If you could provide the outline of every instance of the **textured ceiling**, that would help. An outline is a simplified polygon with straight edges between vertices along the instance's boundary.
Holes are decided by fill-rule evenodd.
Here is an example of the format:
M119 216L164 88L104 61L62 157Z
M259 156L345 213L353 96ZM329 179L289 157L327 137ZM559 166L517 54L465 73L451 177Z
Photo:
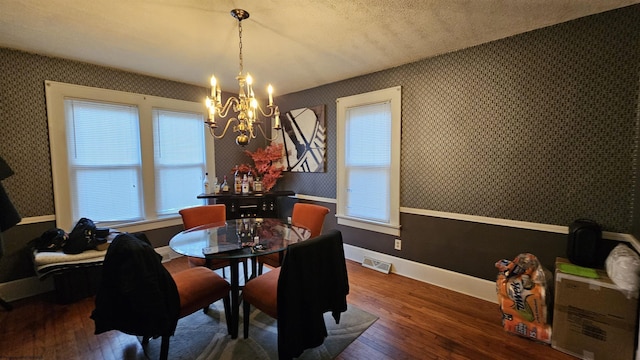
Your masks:
M250 12L250 18L242 22L244 67L256 80L256 89L271 81L277 94L289 93L381 70L589 15L637 3L639 0L331 0L90 0L0 0L0 46L87 62L207 87L209 77L215 73L225 91L236 91L238 69L238 34L237 21L229 15L231 9L242 8Z

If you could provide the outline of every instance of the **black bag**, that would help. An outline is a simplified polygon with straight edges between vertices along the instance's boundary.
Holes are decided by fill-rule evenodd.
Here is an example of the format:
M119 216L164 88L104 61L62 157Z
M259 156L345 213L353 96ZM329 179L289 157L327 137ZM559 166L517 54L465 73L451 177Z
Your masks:
M586 219L578 219L570 224L569 229L567 251L567 257L573 264L586 267L599 267L603 265L600 262L598 254L602 248L602 231L600 225L594 221Z
M68 234L63 230L58 228L54 228L46 231L39 237L32 240L30 245L35 249L41 252L53 252L61 250L65 245L68 239Z
M96 226L92 220L85 218L81 218L76 224L74 228L71 232L67 241L63 248L63 252L66 254L78 254L83 252L88 249L95 248Z

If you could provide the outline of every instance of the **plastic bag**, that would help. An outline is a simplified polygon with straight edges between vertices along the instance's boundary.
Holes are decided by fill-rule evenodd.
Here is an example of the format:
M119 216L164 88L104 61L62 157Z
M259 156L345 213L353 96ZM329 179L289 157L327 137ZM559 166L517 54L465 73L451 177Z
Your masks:
M499 271L496 287L500 308L503 315L502 320L503 328L507 331L535 340L547 343L551 343L551 329L548 309L550 304L551 297L547 279L552 280L551 273L542 267L537 258L531 254L526 253L518 255L513 261L502 259L495 264Z
M606 270L608 275L615 284L622 289L629 292L628 296L638 291L640 267L640 256L634 251L624 244L618 244L609 254L605 262Z

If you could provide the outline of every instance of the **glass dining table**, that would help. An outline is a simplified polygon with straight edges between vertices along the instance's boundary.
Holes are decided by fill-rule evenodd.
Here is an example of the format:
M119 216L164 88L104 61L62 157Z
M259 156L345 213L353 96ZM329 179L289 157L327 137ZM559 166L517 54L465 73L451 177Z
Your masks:
M240 295L241 288L239 272L239 263L243 260L251 260L251 277L256 276L257 264L257 256L280 252L286 249L288 245L309 239L311 234L307 228L295 226L276 218L243 218L199 226L176 234L169 242L171 249L182 255L206 259L227 259L230 263L231 305L231 317L230 332L233 339L237 338L238 334Z

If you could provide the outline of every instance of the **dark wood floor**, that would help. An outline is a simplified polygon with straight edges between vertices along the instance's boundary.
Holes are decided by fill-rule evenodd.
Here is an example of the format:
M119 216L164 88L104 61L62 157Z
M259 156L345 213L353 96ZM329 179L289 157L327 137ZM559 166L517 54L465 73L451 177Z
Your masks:
M576 359L544 345L504 332L501 327L498 305L393 274L383 274L363 267L358 263L347 261L351 291L348 297L348 302L376 315L380 318L343 352L338 359L518 359ZM55 304L52 292L38 296L13 302L14 310L9 312L0 309L0 359L135 359L144 358L142 349L136 337L113 331L98 335L93 335L94 325L89 316L94 306L93 298L89 298L67 305ZM171 272L183 269L188 265L182 257L165 264Z

